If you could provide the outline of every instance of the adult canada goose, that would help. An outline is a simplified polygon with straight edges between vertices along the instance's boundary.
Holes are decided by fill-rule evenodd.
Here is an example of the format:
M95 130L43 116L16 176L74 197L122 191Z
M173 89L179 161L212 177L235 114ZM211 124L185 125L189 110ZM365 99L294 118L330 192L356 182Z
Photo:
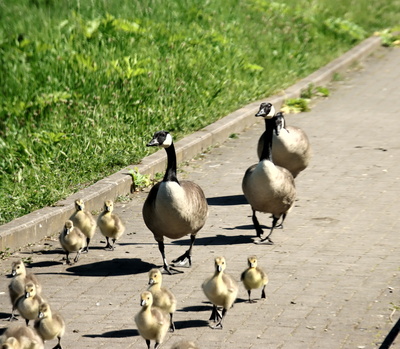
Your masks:
M67 220L65 223L64 228L59 237L60 244L66 253L66 263L71 264L69 257L69 254L73 252L77 252L75 259L74 257L74 262L78 262L80 254L86 245L86 238L84 234L80 230L80 229L74 226L72 220Z
M99 215L98 220L98 225L102 234L106 237L107 244L104 249L114 250L114 246L116 241L121 237L125 230L125 227L120 218L117 214L113 213L114 208L114 204L112 200L106 200L104 204L104 211ZM111 239L113 243L111 246L109 239Z
M261 298L266 298L265 291L265 287L268 282L268 276L261 268L257 266L258 262L256 256L250 256L248 259L248 267L241 275L241 280L244 286L248 293L248 299L249 303L254 303L257 301L251 300L251 290L256 289L262 287Z
M81 230L86 237L86 245L82 251L82 253L88 252L89 245L91 240L94 235L96 228L96 221L90 212L85 210L85 205L82 199L77 199L75 203L76 212L70 218L75 226Z
M233 305L238 293L238 286L235 280L230 276L224 272L226 268L226 262L224 257L217 257L215 260L215 271L213 276L205 280L202 285L202 288L206 296L211 302L213 304L213 308L210 320L218 323L210 328L216 329L218 328L222 329L222 322L226 313ZM218 306L222 306L222 314L218 311Z
M162 147L166 150L167 156L167 168L163 180L152 187L144 204L142 212L146 226L151 230L158 244L163 260L163 264L165 271L171 274L183 272L175 269L168 265L165 254L164 237L172 239L178 239L186 235L190 234L191 242L189 249L181 256L172 261L173 266L186 266L190 267L192 263L191 253L193 245L195 241L197 232L204 226L208 213L208 207L206 199L202 190L198 185L190 181L179 181L177 177L177 165L175 149L172 137L168 131L159 131L154 134L152 139L146 146L157 146Z
M11 321L16 319L14 314L15 308L15 304L18 298L24 295L25 291L25 287L26 283L32 281L36 287L36 291L39 295L41 292L41 286L38 280L35 275L31 273L27 274L25 266L22 260L12 262L12 274L13 278L9 285L9 292L10 298L12 305L12 311L11 315L9 319Z
M0 338L0 349L44 349L44 345L43 341L35 331L25 325L13 325L8 328Z
M153 305L160 308L169 313L170 317L170 326L169 331L174 333L175 328L173 320L173 314L175 311L177 302L175 297L172 292L168 288L162 287L162 275L159 269L154 268L150 270L149 275L149 284L148 291L152 292L153 298Z
M153 297L151 292L146 291L141 294L141 300L140 304L142 307L140 311L136 314L135 318L135 322L137 326L139 332L141 336L145 339L148 349L150 348L150 341L153 340L156 342L154 348L157 349L163 341L165 336L168 331L170 324L169 316L165 311L157 307L153 307Z
M273 133L276 129L276 119L273 115L274 110L270 102L255 116L264 116L266 128L263 149L259 163L250 166L245 173L242 182L242 188L245 196L252 208L253 213L252 218L257 234L261 239L258 243L267 242L265 243L273 244L270 237L280 217L282 217L282 226L287 214L294 204L296 193L295 185L293 176L287 169L275 165L272 159L273 137ZM273 216L272 226L269 235L262 239L263 231L256 216L256 211L266 213L271 213Z
M277 122L277 129L273 136L272 158L275 165L283 167L289 170L292 174L294 178L309 165L311 157L311 148L309 140L305 132L300 128L292 126L286 126L285 119L283 113L279 112L275 115ZM257 116L268 117L270 108L274 112L273 106L269 103L262 103ZM262 152L264 140L266 136L266 130L261 136L258 142L257 152L260 159Z
M16 302L16 307L21 316L25 319L27 326L30 320L34 320L38 317L39 306L43 301L42 297L36 292L36 285L31 281L26 284L25 289L24 295L19 298Z
M52 313L51 309L49 304L44 302L39 307L38 318L35 322L34 327L43 341L50 340L57 338L59 343L52 349L63 349L60 343L61 339L65 332L65 322L61 315L57 313Z

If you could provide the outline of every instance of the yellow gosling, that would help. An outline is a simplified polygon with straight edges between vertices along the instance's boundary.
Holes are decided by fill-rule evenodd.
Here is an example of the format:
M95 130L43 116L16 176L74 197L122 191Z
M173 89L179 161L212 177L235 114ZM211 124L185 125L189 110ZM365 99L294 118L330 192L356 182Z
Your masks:
M41 286L38 280L35 275L31 273L27 274L25 266L22 260L12 262L12 274L13 278L9 285L9 292L10 298L12 305L12 312L9 321L16 319L14 314L16 307L15 309L17 299L24 295L26 283L31 281L35 284L37 293L40 294L41 290Z
M112 200L107 200L104 204L104 211L100 215L98 219L98 225L102 234L102 235L106 237L107 243L105 249L114 250L114 246L116 241L121 237L125 230L125 227L121 220L117 214L113 213L114 208L114 204ZM109 239L112 239L113 245L110 244Z
M34 327L43 341L50 340L57 338L59 343L52 349L63 349L60 343L65 331L65 322L61 315L57 313L52 313L49 303L42 303L39 307L38 318L35 323Z
M222 329L222 322L226 313L233 305L236 299L238 292L238 286L235 280L230 276L224 272L226 268L226 262L224 257L217 257L215 260L215 274L210 278L205 280L202 285L202 288L206 296L211 302L213 304L213 308L210 320L218 323L214 326L210 327L214 329ZM218 310L218 306L222 306L222 315Z
M86 245L82 251L83 254L88 252L90 242L95 233L96 227L97 226L96 221L90 212L85 210L85 205L82 199L77 199L75 203L76 212L70 217L75 227L79 228L86 237Z
M69 254L73 252L77 253L75 259L74 257L74 262L77 262L81 253L83 249L86 245L86 238L84 234L80 230L80 229L74 226L72 221L68 220L65 224L64 228L59 237L60 244L66 253L66 263L71 264L69 258Z
M8 328L0 338L0 349L44 349L44 345L43 341L37 333L29 327L22 325L13 325Z
M154 269L150 270L149 275L149 284L148 291L152 292L153 298L153 305L160 308L169 313L170 317L170 326L169 331L174 333L175 327L173 320L173 314L175 311L177 302L175 297L173 293L168 289L162 286L162 274L159 269Z
M258 262L256 256L249 256L248 259L248 267L241 275L241 280L244 286L248 293L248 299L249 303L255 303L256 301L251 299L251 290L256 289L262 287L261 298L266 298L265 291L265 287L268 282L268 276L261 268L257 266Z
M141 294L141 299L140 304L142 307L138 314L135 317L135 322L137 326L139 332L141 336L145 339L148 349L150 349L150 341L155 340L155 344L154 349L157 349L163 341L167 332L169 328L170 323L168 313L161 309L153 306L153 297L150 291L146 291Z
M42 297L36 293L36 287L34 283L30 281L25 285L25 291L24 295L19 298L16 303L16 307L21 316L25 319L27 327L30 320L34 320L38 317L39 306L43 301Z

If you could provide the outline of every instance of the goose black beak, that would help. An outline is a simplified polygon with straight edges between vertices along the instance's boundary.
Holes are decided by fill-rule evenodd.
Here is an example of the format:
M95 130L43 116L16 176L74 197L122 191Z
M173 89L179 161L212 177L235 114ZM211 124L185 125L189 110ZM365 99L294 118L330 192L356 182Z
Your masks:
M154 146L159 146L159 141L158 143L157 139L153 139L148 143L146 145L147 147Z

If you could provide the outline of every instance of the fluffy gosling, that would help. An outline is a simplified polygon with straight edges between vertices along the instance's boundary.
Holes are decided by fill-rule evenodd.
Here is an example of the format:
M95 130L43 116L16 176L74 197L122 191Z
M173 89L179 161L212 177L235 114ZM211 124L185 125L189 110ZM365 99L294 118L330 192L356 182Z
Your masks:
M169 332L175 332L175 326L173 320L173 314L175 311L177 302L175 297L171 291L165 287L161 287L162 283L162 274L159 269L153 268L155 269L150 270L149 275L149 284L148 291L152 292L153 298L153 305L160 308L169 313L170 317L170 325Z
M104 204L104 211L100 215L98 219L98 225L102 234L106 237L107 243L105 249L114 250L115 241L119 239L125 231L125 227L118 215L113 213L114 205L113 201L107 200ZM109 239L112 239L113 245L110 244Z
M65 331L65 322L61 315L57 313L52 313L49 303L43 303L39 305L38 318L35 322L34 327L43 341L50 340L57 338L59 343L52 349L63 349L60 343Z
M31 281L35 284L36 288L36 292L40 294L41 290L41 286L38 280L35 275L31 273L27 274L25 266L22 260L12 262L12 274L13 278L9 285L9 292L10 298L12 305L12 312L9 321L15 320L16 318L14 314L16 307L16 302L20 297L24 295L26 283Z
M80 229L74 226L72 221L68 220L65 224L64 228L59 237L60 244L66 253L66 263L71 264L69 257L69 254L73 252L77 252L76 256L74 259L75 264L79 259L79 257L83 249L86 245L86 236L82 233Z
M76 212L70 218L73 222L74 226L80 229L86 237L86 246L83 248L82 253L87 253L88 251L90 242L95 233L96 227L97 226L96 221L90 212L85 210L85 205L82 199L77 199L75 203Z
M241 275L241 280L248 294L248 303L255 303L256 301L251 299L251 290L256 289L262 287L261 298L266 298L265 291L265 287L268 282L268 276L261 268L257 266L258 262L256 256L249 256L248 259L248 267Z
M222 322L226 313L233 305L238 293L238 286L235 280L223 271L226 269L226 262L224 257L217 257L215 260L215 272L213 276L205 280L202 285L202 288L206 296L211 302L213 304L213 308L210 320L219 322L214 326L210 327L214 329L223 329ZM218 306L223 307L222 314L218 311Z
M43 341L34 330L24 325L13 325L6 330L0 339L0 349L44 349L44 345Z
M25 285L25 291L24 295L19 298L16 303L16 307L21 316L25 319L27 327L30 320L34 320L38 317L39 306L43 301L42 297L38 293L37 295L36 287L34 283L30 281Z
M148 349L150 349L150 341L155 340L155 344L154 349L157 349L163 341L167 332L169 328L170 323L168 314L163 310L157 307L153 307L153 297L151 292L146 291L141 294L141 300L140 304L142 307L135 317L135 322L137 326L139 332L141 336L145 339Z

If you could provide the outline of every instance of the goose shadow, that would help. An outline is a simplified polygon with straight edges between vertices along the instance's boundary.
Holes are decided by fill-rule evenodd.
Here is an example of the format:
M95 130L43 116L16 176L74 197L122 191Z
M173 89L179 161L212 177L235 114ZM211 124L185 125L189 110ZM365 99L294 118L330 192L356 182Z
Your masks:
M230 236L218 234L218 235L210 237L200 237L196 238L194 245L200 245L204 246L213 245L227 245L244 244L253 243L254 235L238 235ZM171 241L171 244L175 245L184 246L190 246L190 239L186 239L184 240L179 240Z
M223 196L207 198L207 201L208 205L213 206L226 206L239 205L248 204L248 202L243 194L241 195L235 195Z
M156 265L145 262L138 258L115 258L115 259L96 262L88 264L72 266L65 270L69 272L79 276L91 276L95 277L114 276L131 275L143 273L147 272L156 266Z
M139 332L135 329L125 329L123 330L118 330L106 332L102 334L87 334L83 335L83 337L92 338L123 338L127 337L140 336Z

